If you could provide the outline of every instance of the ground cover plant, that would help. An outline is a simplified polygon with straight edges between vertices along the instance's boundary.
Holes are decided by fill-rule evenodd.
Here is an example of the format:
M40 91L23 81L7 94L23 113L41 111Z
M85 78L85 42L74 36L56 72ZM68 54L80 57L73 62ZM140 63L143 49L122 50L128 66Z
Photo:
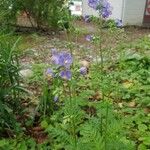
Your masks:
M132 150L136 149L141 150L145 150L150 149L150 117L149 86L150 60L149 56L150 44L150 38L147 34L133 41L128 39L128 33L122 26L122 20L114 20L104 21L111 13L111 4L107 1L89 1L88 5L99 12L100 18L96 19L90 23L91 16L84 16L82 23L84 28L73 25L74 21L71 17L69 29L65 27L62 21L58 21L63 31L61 40L56 39L57 35L48 37L48 43L44 37L37 34L33 34L28 36L23 35L19 37L14 34L1 35L0 50L0 101L1 105L0 110L0 149L5 150L60 150L115 150ZM91 28L91 24L96 31Z

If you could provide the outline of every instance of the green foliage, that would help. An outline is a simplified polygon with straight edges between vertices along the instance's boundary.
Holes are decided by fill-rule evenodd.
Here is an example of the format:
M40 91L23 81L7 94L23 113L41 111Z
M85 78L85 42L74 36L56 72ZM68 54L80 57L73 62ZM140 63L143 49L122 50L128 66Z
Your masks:
M34 64L32 67L33 75L29 79L22 80L28 84L34 85L34 90L37 89L39 100L38 106L38 112L32 108L31 109L34 118L31 118L28 113L24 114L29 118L23 118L22 129L26 131L13 139L5 139L1 138L0 143L0 149L17 150L38 150L88 150L145 150L150 148L150 138L149 91L149 71L150 60L148 56L150 47L150 38L146 37L133 44L122 45L116 48L118 58L111 62L111 57L109 57L107 49L103 48L102 42L104 41L103 36L103 26L100 26L102 22L96 18L93 18L100 28L93 38L92 42L94 51L90 49L96 58L96 62L87 65L87 74L81 75L79 69L81 66L77 61L69 68L73 74L71 80L61 79L60 72L65 68L44 64ZM16 48L16 43L10 38L1 37L0 48L0 131L2 136L6 133L13 135L12 129L16 129L19 134L20 129L15 116L23 114L17 110L20 109L20 91L23 87L20 87L19 66ZM65 29L69 26L66 21L70 17L67 10L62 8L63 4L58 1L31 1L26 2L17 0L11 9L5 14L7 24L7 16L12 17L9 21L16 21L16 14L26 10L37 22L39 27L48 26L55 27L58 25ZM68 40L67 46L72 55L76 54L74 46L69 36L80 35L81 33L80 29L71 28L70 32L66 32ZM115 33L118 29L114 26L114 21L110 20L106 24L109 28L111 39L118 35L123 31ZM46 70L50 67L55 75L50 73L46 74ZM8 1L7 8L12 2ZM38 140L44 143L39 145ZM57 96L58 100L54 100L55 96ZM68 14L64 16L63 12ZM14 13L10 14L12 10ZM107 57L105 61L105 54ZM3 12L5 7L2 8Z
M138 51L137 48L139 46L144 45L143 43L148 46L147 44L149 40L148 38L144 38L138 42L137 42L130 46L132 50L127 50L126 47L123 51L124 54L122 55L121 59L118 64L116 64L117 69L114 70L113 78L116 78L117 83L121 83L119 86L122 97L124 99L129 101L130 100L135 100L142 105L149 106L148 98L149 96L149 89L150 91L149 84L150 84L149 77L150 69L149 64L150 66L150 60L147 54L148 52L149 54L148 50L145 50L145 47L141 48ZM136 48L136 52L135 50Z
M129 110L124 109L126 110L123 111L128 112L129 114L129 115L125 117L125 121L126 127L130 127L129 131L128 132L129 137L133 140L136 141L137 141L138 149L145 149L149 148L150 144L150 130L149 126L150 118L149 114L147 114L146 110L142 108L135 109L135 112L134 112L130 110L130 113L129 112Z
M22 138L10 139L4 139L0 140L0 149L3 150L7 150L5 149L10 150L38 150L36 149L43 150L49 150L51 149L49 145L48 146L48 142L46 142L42 144L37 144L35 140L33 138L27 137L26 138Z
M11 42L11 36L10 38L6 36L1 36L0 39L0 132L3 134L4 129L7 128L8 131L12 129L13 129L16 131L18 131L19 130L18 125L15 118L15 114L19 111L20 107L20 91L22 91L23 90L20 85L19 76L19 65L16 48L16 45L19 39L13 45L14 41L13 39ZM9 39L9 42L6 41Z
M42 72L46 72L45 71L48 66L44 64L33 64L32 67L33 75L26 81L31 84L34 83L39 84L37 85L42 86L44 82L43 83L44 73Z
M121 111L122 111L124 118L124 124L128 131L127 133L129 137L129 139L136 142L137 149L141 149L144 150L148 149L150 145L149 142L150 133L149 124L150 120L149 113L149 89L150 91L149 84L150 84L149 80L150 64L150 60L148 56L150 46L149 43L150 39L146 37L145 37L130 45L125 46L122 50L123 54L120 59L118 63L116 63L113 71L111 71L111 74L113 78L114 81L115 79L117 84L116 84L118 88L116 88L116 93L119 92L119 97L115 100L122 101L123 106ZM129 48L130 46L130 50L126 50Z
M134 149L134 144L127 140L123 127L121 119L113 112L113 108L111 104L108 99L104 99L100 102L93 98L91 103L88 98L92 97L92 94L95 94L95 89L102 89L99 85L99 80L98 80L100 72L93 72L90 77L92 79L96 82L88 82L91 81L83 77L77 79L76 72L72 81L68 82L63 81L61 84L65 84L65 88L62 95L59 98L60 103L56 102L55 106L57 111L54 111L52 116L43 120L41 124L46 130L52 143L52 149L66 149L70 150L76 149L80 150L85 149L90 150L92 149L97 150L110 149L114 150L125 149ZM60 87L59 83L52 84L52 81L50 86ZM50 96L46 96L48 94L44 94L46 97L50 98ZM52 102L48 105L52 106ZM108 87L104 90L107 91ZM56 78L52 80L57 80ZM50 111L52 109L47 109Z
M1 11L0 16L0 23L4 24L8 24L7 25L11 23L16 24L17 22L17 18L20 13L24 12L26 13L28 18L32 25L34 24L31 18L33 18L38 28L42 28L46 26L54 28L58 28L58 21L62 19L67 19L67 17L64 17L68 15L68 13L66 6L65 8L64 5L65 1L57 0L50 0L52 1L46 0L23 0L25 1L19 0L12 0L4 1L6 0L1 0L0 3L0 7ZM67 21L69 20L64 20Z
M133 145L127 140L123 131L121 122L117 121L117 119L115 119L115 116L110 108L109 109L109 114L110 115L106 116L106 108L108 104L104 104L103 102L99 103L96 103L95 106L97 106L97 115L93 117L94 113L92 116L87 115L87 113L83 111L82 107L78 104L78 97L72 99L71 105L70 107L69 101L70 100L66 99L64 107L58 112L52 116L50 120L51 124L47 127L46 126L46 130L49 134L50 139L51 138L53 137L53 145L52 143L53 149L76 149L83 150L85 149L90 150L92 149L97 150L102 149L100 150L107 149L117 150L122 149L133 149ZM80 100L83 97L79 97ZM103 107L103 112L100 108L102 109Z

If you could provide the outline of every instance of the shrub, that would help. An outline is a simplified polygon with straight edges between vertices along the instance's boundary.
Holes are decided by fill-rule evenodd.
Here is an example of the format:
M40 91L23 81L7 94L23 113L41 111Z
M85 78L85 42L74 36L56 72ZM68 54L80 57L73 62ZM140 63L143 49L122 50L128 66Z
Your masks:
M8 0L10 1L0 0L2 1L0 5L1 12L0 15L0 23L3 24L8 24L13 23L13 24L17 22L17 17L19 13L24 12L26 13L28 18L30 22L32 17L33 18L38 28L40 28L44 26L46 26L54 28L58 28L58 21L62 19L67 19L63 17L66 15L67 15L66 7L64 5L65 0L50 0L52 1L46 0L20 0Z

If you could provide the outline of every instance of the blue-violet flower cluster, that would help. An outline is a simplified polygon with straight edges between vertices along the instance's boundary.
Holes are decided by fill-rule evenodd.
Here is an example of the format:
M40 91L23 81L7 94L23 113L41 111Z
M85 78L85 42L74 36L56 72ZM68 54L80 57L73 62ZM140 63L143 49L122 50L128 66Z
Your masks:
M50 68L49 67L46 71L46 75L50 77L54 77L54 74L52 69Z
M108 18L112 13L112 8L109 2L107 1L109 0L88 0L88 4L89 6L97 11L98 11L99 15L103 17L104 18Z
M88 15L86 15L83 17L85 22L90 22L91 17Z
M65 52L61 52L59 53L53 53L52 58L52 60L54 64L60 66L60 67L64 67L68 69L69 69L72 63L73 63L73 59L70 53Z
M55 51L55 52L52 53L52 60L55 65L59 65L58 66L63 68L59 74L61 78L68 80L70 80L72 76L72 74L70 70L70 68L73 62L73 59L70 53L64 52L59 52L59 53Z
M122 20L118 19L116 19L115 22L117 27L119 27L119 28L123 26L123 24Z
M87 67L81 67L79 70L81 75L86 75L87 73Z
M90 41L89 42L93 40L93 36L92 35L88 35L85 37L86 41Z

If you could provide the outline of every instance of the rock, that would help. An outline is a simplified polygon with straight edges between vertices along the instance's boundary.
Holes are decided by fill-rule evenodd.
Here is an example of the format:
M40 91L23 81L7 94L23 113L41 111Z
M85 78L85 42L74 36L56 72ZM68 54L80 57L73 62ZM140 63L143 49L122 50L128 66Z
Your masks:
M97 58L95 57L93 58L93 62L98 63L96 62L101 63L102 62L101 58L98 56ZM103 58L103 62L105 62L109 59L104 58Z
M123 103L118 103L119 108L123 108Z
M20 75L24 78L30 78L33 74L32 70L28 69L25 69L20 71Z
M127 89L133 86L134 85L133 81L130 81L128 80L123 82L123 87Z
M36 49L31 49L31 51L32 51L34 56L39 56L38 50Z
M89 68L90 64L88 61L84 60L83 60L80 62L81 66Z
M144 112L147 114L150 114L150 108L146 107L148 108L144 108Z
M132 49L128 49L125 54L125 58L128 59L135 59L139 60L143 57L141 55L134 50Z
M128 103L128 105L129 107L134 108L136 106L136 102L134 101L132 101Z

